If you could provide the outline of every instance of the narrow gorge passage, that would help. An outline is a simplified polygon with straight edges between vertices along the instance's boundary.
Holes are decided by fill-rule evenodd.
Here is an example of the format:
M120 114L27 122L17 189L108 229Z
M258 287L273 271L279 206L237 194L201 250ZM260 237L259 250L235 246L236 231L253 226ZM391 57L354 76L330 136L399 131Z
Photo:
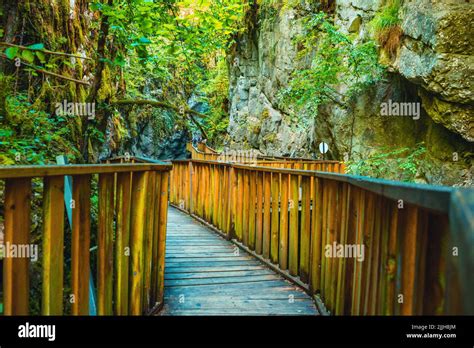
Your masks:
M168 216L165 269L165 305L160 315L319 315L318 311L312 299L301 289L294 285L250 255L189 216L170 206Z

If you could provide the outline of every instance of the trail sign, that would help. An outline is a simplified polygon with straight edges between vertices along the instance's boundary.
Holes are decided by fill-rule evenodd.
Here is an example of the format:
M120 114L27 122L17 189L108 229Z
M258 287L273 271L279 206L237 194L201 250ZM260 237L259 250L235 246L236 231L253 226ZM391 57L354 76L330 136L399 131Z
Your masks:
M324 143L326 142L321 142L319 145L319 150L321 154L324 154L328 152L329 148L328 144Z

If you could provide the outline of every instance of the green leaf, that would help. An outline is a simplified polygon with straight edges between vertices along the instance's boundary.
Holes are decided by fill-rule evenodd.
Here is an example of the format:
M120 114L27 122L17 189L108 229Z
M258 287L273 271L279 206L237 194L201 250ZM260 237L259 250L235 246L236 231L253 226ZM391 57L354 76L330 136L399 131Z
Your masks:
M10 47L5 50L5 55L10 59L14 59L18 51L18 48L16 47Z
M46 61L45 56L46 55L42 52L40 51L36 51L38 52L35 52L36 55L42 64L43 63Z
M43 50L45 48L43 43L39 43L35 44L28 46L28 49L33 50Z
M34 56L32 52L28 50L23 50L25 51L22 51L21 57L29 63L32 63L34 60Z
M145 44L151 44L151 42L148 38L144 37L141 37L139 40L140 43Z

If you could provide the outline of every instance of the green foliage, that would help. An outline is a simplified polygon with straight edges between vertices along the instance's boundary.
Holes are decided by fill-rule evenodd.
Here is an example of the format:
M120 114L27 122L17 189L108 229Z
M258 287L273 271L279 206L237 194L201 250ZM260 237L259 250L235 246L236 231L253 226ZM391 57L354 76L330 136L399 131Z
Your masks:
M389 0L374 17L372 21L369 23L369 27L374 38L375 37L380 46L392 57L394 57L400 45L400 38L402 34L402 30L400 26L400 20L399 16L400 6L400 0Z
M366 159L358 161L351 161L347 163L347 170L349 174L366 176L411 182L415 180L417 173L426 151L423 143L417 145L414 149L406 147L386 152L378 153Z
M316 115L319 105L330 101L340 104L344 104L352 97L382 79L384 70L382 66L378 64L378 56L375 43L371 41L367 42L356 43L348 36L339 31L337 27L328 20L325 13L321 12L307 19L305 23L305 34L296 39L296 43L301 49L299 53L301 58L310 56L314 54L309 68L298 70L294 72L288 88L282 91L280 95L282 102L286 104L295 105L298 111L304 108ZM336 87L341 84L347 85L347 90L344 96L337 92Z
M209 137L210 145L217 147L221 144L224 137L229 123L227 107L228 101L227 97L229 88L229 77L228 67L224 58L221 56L216 65L210 71L208 80L203 83L198 89L203 93L201 100L210 106L210 113L204 126Z
M4 108L4 112L0 112L0 164L46 164L55 162L55 156L59 153L67 154L72 161L78 156L78 152L73 144L69 141L71 132L70 125L70 120L64 117L52 116L43 111L35 110L25 95L19 95L15 96L8 96L3 99Z
M107 60L107 63L118 66L124 70L124 78L127 82L127 93L125 97L130 99L139 98L164 100L177 106L186 105L191 97L204 94L200 89L216 77L214 72L215 62L222 60L225 56L225 50L232 45L235 34L242 30L240 24L245 15L245 1L238 0L198 1L191 0L158 2L139 0L117 1L110 7L100 2L92 3L90 8L109 16L110 27L116 41L116 46L122 48L120 53L113 59ZM220 121L219 110L211 111L209 119L204 122L213 134L213 129L221 131L223 126ZM209 103L221 109L221 104L214 95L209 97ZM176 121L180 128L183 124L182 115L176 115ZM154 117L152 111L149 116Z
M389 0L386 5L382 7L381 11L377 12L372 20L369 25L373 33L377 33L389 28L400 24L399 14L400 6L400 0Z

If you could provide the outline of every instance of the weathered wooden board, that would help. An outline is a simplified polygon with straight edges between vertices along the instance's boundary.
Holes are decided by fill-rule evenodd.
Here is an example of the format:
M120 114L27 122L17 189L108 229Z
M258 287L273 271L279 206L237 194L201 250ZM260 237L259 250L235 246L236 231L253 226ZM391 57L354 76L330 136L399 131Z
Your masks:
M160 315L315 315L319 314L311 298L301 289L291 283L259 261L195 220L174 208L169 208L166 250L165 287L165 305Z

